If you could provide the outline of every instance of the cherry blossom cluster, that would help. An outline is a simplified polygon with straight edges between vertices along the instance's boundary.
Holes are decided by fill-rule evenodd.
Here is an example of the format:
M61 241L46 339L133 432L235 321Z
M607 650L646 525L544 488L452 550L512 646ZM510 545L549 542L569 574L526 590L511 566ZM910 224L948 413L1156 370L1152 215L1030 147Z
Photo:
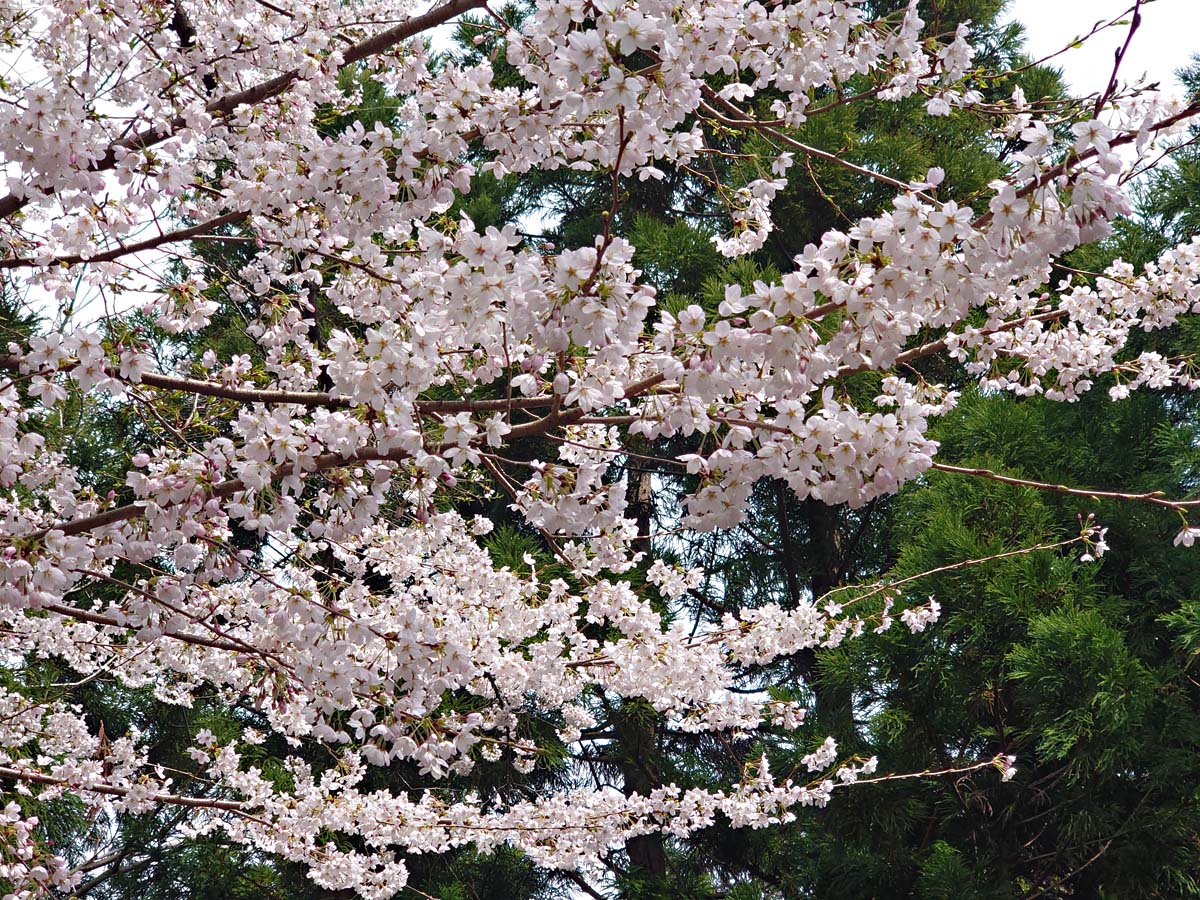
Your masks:
M10 885L6 896L18 900L28 900L49 895L52 889L70 891L82 881L82 874L72 871L64 856L48 854L33 834L40 821L36 816L24 816L17 801L7 803L0 816L0 880Z
M987 387L1070 401L1104 377L1114 401L1138 388L1197 387L1194 361L1126 350L1131 334L1170 328L1200 310L1200 239L1173 249L1139 273L1119 261L1093 279L1064 280L1055 263L1129 212L1121 147L1143 156L1188 128L1197 109L1169 99L1114 96L1069 124L1024 100L987 106L972 82L969 31L925 41L915 1L893 19L868 20L864 4L839 0L540 0L518 26L487 20L519 82L497 76L491 59L438 61L421 38L464 12L493 15L479 0L440 3L101 0L22 4L0 9L2 37L29 61L1 87L0 269L4 287L59 304L59 315L0 357L0 651L59 658L83 677L111 677L172 703L191 704L202 687L255 708L262 724L291 745L328 744L340 765L320 772L289 756L292 787L283 791L245 759L264 733L247 728L233 741L198 734L191 758L224 799L178 796L133 734L101 741L76 708L0 692L2 773L51 796L68 790L133 813L171 802L205 810L193 825L306 864L320 885L387 898L406 884L397 854L513 844L547 867L590 868L611 848L652 830L683 837L723 816L740 828L777 824L875 771L875 760L841 760L832 741L803 757L814 782L775 778L764 758L724 791L661 787L646 795L580 787L500 808L489 798L360 790L367 767L407 761L434 780L497 762L531 772L544 751L521 730L523 716L548 717L567 746L594 730L596 697L639 698L683 731L796 730L804 707L739 690L746 669L892 625L892 594L877 617L849 615L828 597L740 610L695 630L672 618L705 577L647 557L654 535L640 534L622 467L659 438L693 438L694 451L664 462L689 484L679 526L708 531L740 524L757 483L776 479L801 498L858 506L895 491L936 465L928 423L955 407L955 392L922 380L907 363L941 353ZM664 309L614 222L624 186L674 172L708 185L729 207L714 251L734 257L759 250L774 228L772 206L803 156L841 165L894 191L891 205L814 241L776 280L727 285L718 305ZM1005 176L971 199L943 196L944 172L906 183L801 143L791 129L839 102L856 78L882 103L920 96L930 116L968 107L1019 147ZM567 168L612 179L614 204L601 233L573 248L529 242L514 225L481 228L457 210L479 178ZM64 402L139 404L153 417L160 399L183 395L213 428L136 450L111 491L72 464L71 438L50 439L44 424ZM446 511L457 498L500 492L555 560L499 565L489 547L495 522ZM227 358L153 344L139 321L186 339L204 330L225 305L246 311L253 352ZM18 809L3 833L11 880L39 885L76 876L40 858ZM739 183L709 183L714 130L759 138L769 147ZM71 314L77 294L141 297L137 310L110 309L102 322ZM395 108L369 127L353 117L370 82ZM895 614L914 633L939 617L932 597ZM191 253L193 244L239 248L220 266ZM875 372L871 397L848 390L848 377ZM357 836L364 851L338 850L329 832ZM243 533L256 535L260 553L237 548ZM1176 542L1190 547L1198 530L1186 523Z
M825 806L837 784L831 777L804 784L774 778L764 757L736 790L716 791L667 785L646 796L626 797L617 789L573 790L550 798L518 802L506 808L487 810L474 798L450 804L430 794L417 801L387 792L357 790L365 769L351 760L343 760L342 772L319 777L298 762L292 772L303 798L300 802L273 802L273 789L258 774L241 772L237 751L221 749L218 767L234 773L243 795L257 799L267 815L215 817L198 826L197 833L220 830L254 846L312 865L313 880L327 888L354 888L365 897L387 897L404 886L405 868L389 852L353 853L316 845L316 832L321 823L359 837L369 847L407 846L422 852L444 852L469 842L486 851L503 842L518 847L537 863L552 868L595 869L607 849L656 830L681 838L714 823L719 814L737 826L759 828L793 820L795 806ZM870 764L843 768L842 772L870 771ZM843 773L841 784L851 783Z

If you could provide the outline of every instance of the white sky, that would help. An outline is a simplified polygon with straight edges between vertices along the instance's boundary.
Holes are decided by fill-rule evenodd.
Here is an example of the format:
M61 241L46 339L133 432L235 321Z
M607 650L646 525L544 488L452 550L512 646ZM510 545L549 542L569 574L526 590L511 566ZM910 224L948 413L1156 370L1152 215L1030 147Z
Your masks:
M1180 88L1173 72L1189 62L1191 56L1200 52L1200 0L1153 0L1143 3L1141 23L1121 66L1122 81L1132 82L1148 74L1148 83L1161 82L1161 90L1178 93ZM1118 17L1132 6L1134 0L1010 0L1006 17L1021 21L1026 27L1029 52L1036 59L1061 49L1088 32L1098 20L1108 21ZM1095 93L1105 87L1112 72L1114 51L1123 44L1128 34L1128 24L1108 29L1088 40L1083 47L1069 50L1049 63L1064 70L1069 85L1079 94Z

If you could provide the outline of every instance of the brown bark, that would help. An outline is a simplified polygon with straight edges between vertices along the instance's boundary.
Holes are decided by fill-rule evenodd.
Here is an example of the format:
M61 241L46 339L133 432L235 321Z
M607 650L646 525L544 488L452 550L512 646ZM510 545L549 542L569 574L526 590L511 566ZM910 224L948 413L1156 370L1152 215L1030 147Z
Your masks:
M787 490L781 483L777 489L777 513L784 580L792 603L799 604L806 587L814 603L842 583L844 563L839 510L820 501L809 499L800 504L800 513L807 527L808 541L804 548L806 565L802 567L794 536L794 526L790 515ZM812 689L816 702L815 711L829 727L839 731L853 728L852 699L848 692L829 684L822 676L818 664L818 653L813 649L805 649L792 656L792 670ZM807 574L807 586L801 579Z
M646 795L663 785L658 763L659 751L656 730L658 715L644 703L633 701L622 705L614 723L625 795ZM631 468L627 472L627 493L630 515L637 522L637 537L634 550L649 553L651 549L650 538L654 515L652 472ZM630 838L625 845L635 875L657 881L667 874L667 858L662 834L654 833Z

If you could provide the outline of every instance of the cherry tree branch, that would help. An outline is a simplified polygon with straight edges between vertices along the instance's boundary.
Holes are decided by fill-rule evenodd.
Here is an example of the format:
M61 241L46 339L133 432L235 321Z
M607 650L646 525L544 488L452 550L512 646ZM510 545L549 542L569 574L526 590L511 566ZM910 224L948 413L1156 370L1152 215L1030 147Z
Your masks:
M837 587L822 595L815 603L819 605L836 594L857 589L868 588L867 592L854 597L842 605L846 606L863 601L881 593L887 593L899 587L931 576L1000 560L1042 551L1059 549L1087 540L1083 535L1054 542L1049 542L1002 552L985 557L967 559L933 568L902 578L880 584L870 585L850 584Z
M27 537L41 537L53 530L69 536L81 534L145 516L146 508L142 503L131 503L90 516L59 524ZM398 462L409 458L409 454L402 449L382 450L377 447L363 447L350 454L332 453L322 454L308 461L302 474L311 475L361 462ZM509 435L513 439L542 435L555 426L572 424L585 417L583 409L576 408L563 412L557 411L527 423L513 427ZM245 489L245 484L239 479L230 479L214 485L205 494L205 499L217 498L225 499ZM625 387L624 397L631 400L665 381L665 375L655 374ZM297 473L299 462L287 462L276 467L272 477L278 479ZM443 452L448 446L430 448L433 453Z
M1093 117L1098 117L1105 104L1117 90L1120 68L1134 36L1142 22L1140 10L1143 0L1135 0L1132 10L1131 23L1124 44L1114 51L1114 66L1108 83L1105 90L1098 95L1093 110Z
M1005 322L997 327L976 332L984 337L1015 329L1031 322L1049 322L1068 316L1068 309L1057 308L1033 315L1025 316ZM914 347L899 354L893 363L893 367L901 366L944 351L948 345L948 336L943 338ZM839 369L837 374L839 378L870 371L873 367L866 364L852 367L846 366Z
M54 787L61 787L87 791L107 796L126 797L131 793L131 789L108 784L75 784L65 779L55 778L40 772L36 772L0 765L0 777L30 783ZM239 801L224 800L165 793L157 793L150 796L150 802L197 808L243 813L248 808L246 803Z
M118 366L105 366L105 374L128 384L141 384L162 389L246 403L258 403L270 405L295 405L309 407L350 408L358 405L349 399L318 391L294 391L233 386L217 382L151 372L142 373L138 379L122 378ZM554 398L550 396L533 396L522 398L431 400L417 400L414 405L418 414L501 411L509 409L538 409L552 406ZM19 356L3 354L0 358L0 369L18 370L23 362ZM70 371L78 366L77 361L56 369L35 373L46 375Z
M1096 500L1103 499L1150 503L1178 511L1182 511L1187 508L1200 506L1200 499L1188 500L1178 500L1167 498L1164 492L1128 493L1124 492L1075 488L1066 485L1043 482L1003 475L988 469L963 467L934 462L932 468L949 473L973 476L1012 485L1028 487Z
M32 257L14 257L0 260L0 270L27 267L54 266L67 266L83 263L88 264L112 261L121 257L161 247L169 244L193 239L204 235L212 229L241 221L247 217L248 213L244 211L227 213L193 226L163 233L140 242L124 245L87 256L75 255L56 257L44 262Z
M84 609L55 603L45 603L40 608L58 615L106 627L121 628L130 627L116 618ZM237 653L247 653L247 645L229 642L183 632L164 632L163 636L184 643ZM264 652L257 648L250 648L257 654Z
M407 39L446 22L466 12L484 6L484 0L448 0L443 4L352 46L342 53L342 69L385 51ZM241 91L218 98L207 104L206 112L217 117L229 117L241 106L252 106L282 94L303 78L301 70L297 68ZM163 129L151 127L129 137L113 141L104 155L90 164L87 171L98 172L112 169L127 151L143 150L166 141L188 125L184 115L178 115ZM25 207L33 197L8 194L0 199L0 219L7 218Z

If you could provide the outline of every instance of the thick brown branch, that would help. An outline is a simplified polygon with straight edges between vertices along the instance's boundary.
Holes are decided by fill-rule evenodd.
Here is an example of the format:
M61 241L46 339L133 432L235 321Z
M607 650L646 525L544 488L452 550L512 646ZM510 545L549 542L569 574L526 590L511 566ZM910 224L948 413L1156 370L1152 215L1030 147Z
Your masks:
M351 407L356 405L347 398L316 391L292 391L233 387L214 382L146 372L139 382L158 388L248 403L277 404L290 404L313 407ZM511 409L530 409L549 408L553 403L553 396L534 396L522 398L431 400L416 401L414 405L418 414L503 411Z
M191 227L164 233L137 243L120 246L85 257L77 255L52 258L46 265L53 266L67 266L82 263L96 263L112 261L121 257L156 248L169 244L193 239L204 234L214 228L244 220L248 214L244 212L231 212ZM15 257L0 260L0 270L24 267L37 267L44 264L34 257Z
M0 765L0 777L30 783L50 786L71 788L109 796L124 797L130 793L130 789L107 784L79 785L38 772L33 772ZM234 812L243 812L248 808L244 802L187 796L165 793L157 793L150 796L151 802Z
M142 384L157 388L247 403L288 404L311 407L348 408L355 405L350 399L319 391L294 391L240 387L209 381L151 372L143 373L137 382L121 378L119 367L105 366L105 374L131 384ZM507 399L484 399L426 400L416 401L415 408L418 414L505 411L511 409L538 409L551 407L555 399L549 395ZM18 370L22 363L20 356L4 355L0 357L0 369ZM70 371L75 365L68 364L54 371Z
M129 627L115 618L76 607L53 603L47 603L38 608L66 617L107 627L122 628ZM246 653L248 645L181 632L165 632L165 637L185 643L238 653Z

